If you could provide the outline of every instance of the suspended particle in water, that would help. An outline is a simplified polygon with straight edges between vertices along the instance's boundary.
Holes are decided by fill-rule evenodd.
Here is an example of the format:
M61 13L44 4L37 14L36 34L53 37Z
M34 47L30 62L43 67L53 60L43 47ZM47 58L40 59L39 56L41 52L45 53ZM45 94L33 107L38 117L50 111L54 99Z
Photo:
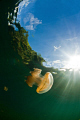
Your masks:
M4 86L4 90L7 91L8 91L8 87Z

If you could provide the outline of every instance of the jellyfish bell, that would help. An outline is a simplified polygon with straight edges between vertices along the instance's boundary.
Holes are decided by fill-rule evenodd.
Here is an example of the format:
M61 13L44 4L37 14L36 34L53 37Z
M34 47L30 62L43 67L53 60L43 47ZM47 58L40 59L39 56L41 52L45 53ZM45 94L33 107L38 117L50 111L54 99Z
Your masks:
M41 71L43 70L36 68L33 69L35 70L30 72L32 76L28 76L26 82L30 88L31 87L34 85L37 85L38 86L36 90L37 93L41 94L46 92L50 90L53 84L53 80L54 82L52 74L49 72L48 72L43 76L41 75Z
M51 73L49 72L47 72L44 76L39 87L37 87L36 92L40 94L47 92L50 90L53 84L53 77Z

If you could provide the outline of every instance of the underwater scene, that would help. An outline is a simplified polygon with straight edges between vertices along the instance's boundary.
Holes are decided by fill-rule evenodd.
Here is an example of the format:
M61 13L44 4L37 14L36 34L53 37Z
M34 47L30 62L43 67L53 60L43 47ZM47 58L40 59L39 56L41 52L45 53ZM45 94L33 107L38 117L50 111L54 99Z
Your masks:
M20 0L0 0L0 120L80 120L80 1L78 0Z

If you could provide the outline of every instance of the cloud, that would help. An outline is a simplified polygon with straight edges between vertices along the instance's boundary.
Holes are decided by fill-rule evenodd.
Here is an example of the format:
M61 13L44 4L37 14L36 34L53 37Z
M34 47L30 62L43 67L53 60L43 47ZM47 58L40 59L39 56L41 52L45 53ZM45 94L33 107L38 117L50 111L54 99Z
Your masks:
M25 23L29 22L30 16L27 15L26 18L23 19L24 24L27 24Z
M52 65L51 61L46 61L48 62L43 62L43 65L47 67L52 67Z
M52 61L52 65L51 66L55 68L60 68L62 66L62 62L59 60L54 60L56 61Z
M18 7L19 8L18 11L19 16L24 6L27 7L28 5L31 1L29 0L24 0L21 2L20 3ZM16 2L16 4L17 4L17 3Z
M67 39L65 40L71 41L77 39L77 37L72 38Z
M54 46L54 51L55 51L61 47L62 46L56 47L58 46Z
M24 22L25 27L27 30L34 30L35 29L37 25L42 24L42 20L38 20L38 18L35 18L33 14L32 13L28 13L26 17L26 18L23 19ZM27 25L25 25L25 24L29 24Z
M55 64L60 63L62 62L59 60L57 60L52 62Z
M27 25L26 28L28 30L34 30L33 25Z
M58 70L62 71L66 71L66 69L65 68L61 68Z
M53 61L48 61L43 63L44 66L48 67L52 67L57 68L61 70L64 70L65 72L65 66L67 63L67 61L61 60L57 60Z
M27 7L29 4L34 4L36 0L23 0L23 1L19 0L19 2L15 4L18 4L20 2L19 6L18 6L18 16L17 17L18 20L20 20L23 19L23 22L24 22L24 28L28 30L34 30L36 28L37 25L42 24L42 20L39 20L39 19L34 17L34 15L32 13L27 13L27 14L25 18L21 18L22 12L23 9L25 9L25 7ZM16 9L15 9L15 12L16 12ZM28 7L27 9L29 9ZM20 1L21 1L21 2ZM30 7L30 6L29 7Z
M18 6L18 15L20 15L22 10L24 7L27 7L30 3L34 3L36 0L23 0L23 1L20 0L16 3L16 6L19 3L19 6ZM20 2L20 3L19 2Z
M60 68L62 63L60 60L57 60L53 61L48 61L43 63L44 66L49 67Z

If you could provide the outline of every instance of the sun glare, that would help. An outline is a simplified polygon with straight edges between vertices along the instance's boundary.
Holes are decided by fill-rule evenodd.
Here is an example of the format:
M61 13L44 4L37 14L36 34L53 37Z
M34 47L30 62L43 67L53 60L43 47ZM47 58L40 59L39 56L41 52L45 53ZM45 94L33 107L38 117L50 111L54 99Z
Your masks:
M66 68L70 69L68 68L76 69L80 69L80 56L78 55L74 55L76 56L71 56L69 61L68 61L66 66L64 67Z

